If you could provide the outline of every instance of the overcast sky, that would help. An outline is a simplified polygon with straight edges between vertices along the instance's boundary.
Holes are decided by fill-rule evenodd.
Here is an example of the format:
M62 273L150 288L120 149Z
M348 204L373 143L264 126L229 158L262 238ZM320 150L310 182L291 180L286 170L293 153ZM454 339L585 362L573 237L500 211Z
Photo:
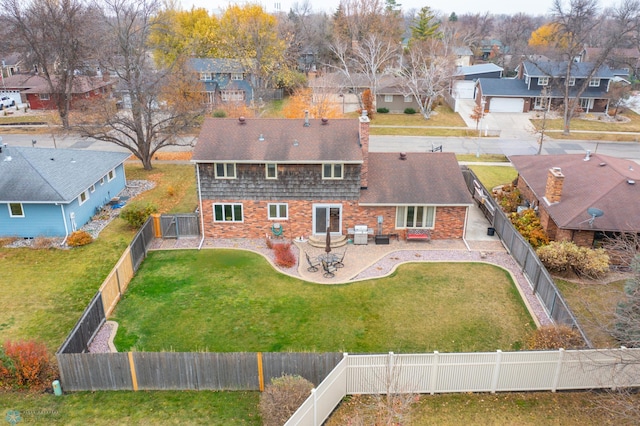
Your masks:
M428 5L431 9L449 15L452 11L459 15L467 13L482 13L489 12L493 14L515 14L521 12L531 15L545 15L549 13L553 0L427 0L396 0L397 3L402 5L402 10L419 9ZM242 4L247 2L240 0L179 0L184 9L189 9L193 6L205 8L212 12L226 7L230 4L238 3ZM259 0L251 3L261 3L269 13L274 11L274 5L279 2L281 11L287 11L298 0ZM310 0L315 11L324 10L331 13L337 6L340 0Z

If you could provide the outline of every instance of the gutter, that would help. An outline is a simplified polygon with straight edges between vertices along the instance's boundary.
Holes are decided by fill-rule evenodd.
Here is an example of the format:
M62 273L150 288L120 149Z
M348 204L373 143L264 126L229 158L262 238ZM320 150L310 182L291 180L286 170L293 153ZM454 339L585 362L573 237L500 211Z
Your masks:
M64 245L69 235L68 229L65 212L63 204L60 204L63 221L65 229L65 236L61 244L62 245Z
M198 250L200 250L204 242L205 236L203 212L202 201L200 176L198 163L195 163L196 168L196 172L198 192L198 201L200 217L202 236L201 240L198 246Z
M471 251L471 249L466 239L467 230L469 214L469 207L467 207L465 211L465 221L463 238L462 239L468 251Z

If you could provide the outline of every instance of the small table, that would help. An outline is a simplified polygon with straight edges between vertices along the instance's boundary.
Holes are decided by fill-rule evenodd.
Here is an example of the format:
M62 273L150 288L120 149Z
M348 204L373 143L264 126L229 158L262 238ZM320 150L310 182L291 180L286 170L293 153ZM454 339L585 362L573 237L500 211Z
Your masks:
M327 254L322 254L318 256L318 260L322 262L323 261L330 265L337 262L338 260L338 256L332 253L325 253Z

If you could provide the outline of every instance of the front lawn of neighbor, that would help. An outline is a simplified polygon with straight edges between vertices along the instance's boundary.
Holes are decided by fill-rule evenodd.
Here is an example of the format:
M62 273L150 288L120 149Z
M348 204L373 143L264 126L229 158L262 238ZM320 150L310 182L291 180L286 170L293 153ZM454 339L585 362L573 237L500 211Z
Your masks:
M468 166L476 175L480 181L490 192L492 188L497 186L511 183L517 176L517 172L515 168L506 166L490 166L474 165L472 164Z
M402 353L439 351L448 352L521 350L525 337L535 326L507 272L491 265L476 263L413 263L401 266L392 277L343 285L325 285L311 284L280 274L262 257L252 252L207 249L199 251L191 250L151 252L140 268L112 318L120 324L115 342L119 351L205 351L220 352L251 351L300 351L397 352Z

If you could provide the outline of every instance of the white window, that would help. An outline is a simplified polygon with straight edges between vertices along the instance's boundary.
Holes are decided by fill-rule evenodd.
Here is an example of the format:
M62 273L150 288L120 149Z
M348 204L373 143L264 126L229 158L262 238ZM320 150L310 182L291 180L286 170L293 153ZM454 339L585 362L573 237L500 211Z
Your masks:
M396 228L433 228L435 219L435 206L419 206L398 206L396 209Z
M93 185L91 185L89 189L89 190L91 193L95 192L95 184Z
M200 73L200 80L203 81L207 81L212 80L212 74L210 73L209 73L204 72Z
M549 77L539 77L538 80L538 85L543 86L545 86L549 84Z
M576 78L574 77L569 77L568 84L570 86L575 86L576 80Z
M110 181L114 179L115 177L115 170L113 169L108 172L107 177L108 181Z
M323 164L322 168L323 172L323 179L343 179L343 164Z
M580 107L584 110L589 110L593 108L593 99L587 98L580 98Z
M589 87L599 87L600 85L600 78L591 78L589 82Z
M48 93L42 93L39 95L40 99L41 100L50 100L50 94Z
M528 85L530 81L530 77L527 75L525 78L525 83Z
M214 218L214 222L243 222L243 208L242 204L238 203L227 203L223 204L213 204Z
M265 167L266 179L277 179L277 164L275 163L267 163Z
M236 163L215 163L215 177L218 179L236 179Z
M413 96L411 95L406 95L408 96L404 96L404 102L407 103L411 103L413 100Z
M288 203L274 203L272 204L268 204L268 219L288 219Z
M100 185L103 185L105 183L105 179L103 176L100 180Z
M243 80L243 73L231 73L231 80Z
M222 101L241 101L245 99L245 92L241 90L225 90L221 91L221 97Z
M21 203L9 203L8 207L9 209L9 213L10 217L24 217L24 212L23 207Z
M393 102L393 95L384 95L384 102L389 103Z
M87 191L85 191L80 194L78 199L79 201L79 205L81 205L85 203L89 198L89 192Z

